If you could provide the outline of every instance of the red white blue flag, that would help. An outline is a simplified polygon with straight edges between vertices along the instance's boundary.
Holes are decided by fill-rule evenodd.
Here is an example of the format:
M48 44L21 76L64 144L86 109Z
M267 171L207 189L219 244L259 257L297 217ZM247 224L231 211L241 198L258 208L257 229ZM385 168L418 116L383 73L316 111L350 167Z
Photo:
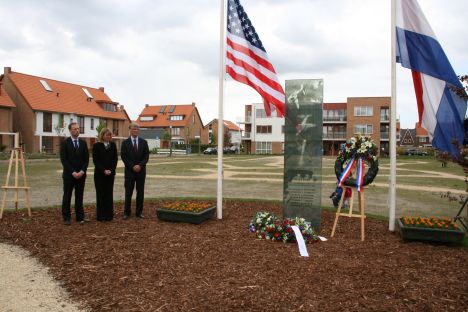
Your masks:
M228 0L227 5L227 30L226 71L233 79L250 86L260 94L264 101L266 115L270 116L272 111L276 111L276 116L280 117L284 116L284 110L285 94L282 86L279 82L276 72L272 64L269 62L267 53L255 29L239 1L240 0Z
M397 43L396 60L404 67L412 70L413 80L418 106L419 118L422 127L426 129L432 138L432 145L439 150L449 152L453 157L459 158L459 152L452 142L456 140L459 144L463 144L465 131L463 123L467 107L466 101L457 96L451 87L463 88L442 48L416 0L396 0L396 33Z

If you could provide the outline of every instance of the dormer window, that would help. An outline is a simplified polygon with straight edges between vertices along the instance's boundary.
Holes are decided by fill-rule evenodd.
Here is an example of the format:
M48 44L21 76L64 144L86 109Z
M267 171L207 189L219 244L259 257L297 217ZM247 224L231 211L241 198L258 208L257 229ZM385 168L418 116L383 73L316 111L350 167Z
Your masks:
M114 112L118 111L117 110L117 105L110 103L103 103L102 106L105 111Z
M40 80L40 82L46 91L52 92L53 91L52 89L47 82L48 81L42 80Z
M86 94L88 101L92 100L93 98L93 97L89 91L85 88L82 88L83 92Z
M174 121L179 121L183 120L184 116L182 115L171 115L169 119L169 120Z
M140 119L140 121L144 122L148 121L152 121L154 120L154 116L141 116Z

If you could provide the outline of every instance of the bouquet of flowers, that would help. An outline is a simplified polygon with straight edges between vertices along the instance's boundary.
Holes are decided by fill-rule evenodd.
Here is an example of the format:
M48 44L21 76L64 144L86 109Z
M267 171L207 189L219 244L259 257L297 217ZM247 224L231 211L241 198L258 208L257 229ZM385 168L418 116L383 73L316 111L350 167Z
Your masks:
M292 227L294 225L298 226L306 243L318 242L318 238L315 232L308 222L306 222L304 218L295 218L291 219L287 218L280 220L273 214L268 212L257 212L249 224L249 231L256 234L257 238L266 239L273 241L281 241L285 243L290 242L297 242Z
M377 158L377 153L378 149L376 145L370 137L357 135L346 142L344 146L339 152L338 158L344 162L354 157L363 159L369 161L373 160L374 162Z

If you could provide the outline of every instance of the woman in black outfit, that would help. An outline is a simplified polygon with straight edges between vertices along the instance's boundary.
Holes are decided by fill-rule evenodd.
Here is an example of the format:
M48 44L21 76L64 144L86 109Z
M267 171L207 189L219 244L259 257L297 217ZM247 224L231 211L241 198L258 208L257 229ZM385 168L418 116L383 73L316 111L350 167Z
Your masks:
M111 221L113 218L113 191L115 172L118 159L116 145L112 140L112 133L107 127L101 130L99 137L100 142L96 142L93 146L93 160L95 168L94 173L94 179L96 191L96 213L98 221Z

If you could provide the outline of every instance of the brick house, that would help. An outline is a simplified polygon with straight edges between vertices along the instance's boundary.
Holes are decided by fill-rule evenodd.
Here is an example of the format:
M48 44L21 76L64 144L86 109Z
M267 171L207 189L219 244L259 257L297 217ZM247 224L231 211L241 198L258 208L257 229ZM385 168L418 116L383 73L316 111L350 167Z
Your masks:
M5 90L3 86L3 74L0 78L0 151L5 148L5 149L9 149L13 147L14 143L14 136L7 134L13 132L13 112L15 105L12 100L8 95Z
M240 146L241 142L241 129L234 123L228 120L224 120L224 131L228 133L229 133L230 142L224 142L225 145L235 145ZM208 133L210 139L212 134L217 140L218 138L218 119L213 119L213 120L209 122L206 126L206 127L208 129ZM214 144L214 142L209 142L210 144Z
M423 128L421 127L419 123L415 123L415 128L411 129L401 129L401 136L400 134L401 139L399 143L400 147L431 147L432 145L428 132Z
M20 132L22 142L26 152L58 152L60 141L69 135L68 126L73 120L80 125L80 137L86 140L90 147L96 142L98 134L96 128L102 122L113 132L116 143L120 147L120 142L129 135L128 127L130 120L124 108L116 102L112 101L102 88L94 88L16 72L12 71L10 67L4 67L3 86L17 107L13 111L13 130Z
M201 118L195 103L185 105L153 105L146 104L136 121L141 127L142 137L147 132L160 133L159 137L153 138L161 143L155 147L169 148L169 142L163 140L162 135L166 132L171 133L171 140L172 144L184 144L188 143L192 140L200 138L202 144L208 144L208 133L204 126Z

